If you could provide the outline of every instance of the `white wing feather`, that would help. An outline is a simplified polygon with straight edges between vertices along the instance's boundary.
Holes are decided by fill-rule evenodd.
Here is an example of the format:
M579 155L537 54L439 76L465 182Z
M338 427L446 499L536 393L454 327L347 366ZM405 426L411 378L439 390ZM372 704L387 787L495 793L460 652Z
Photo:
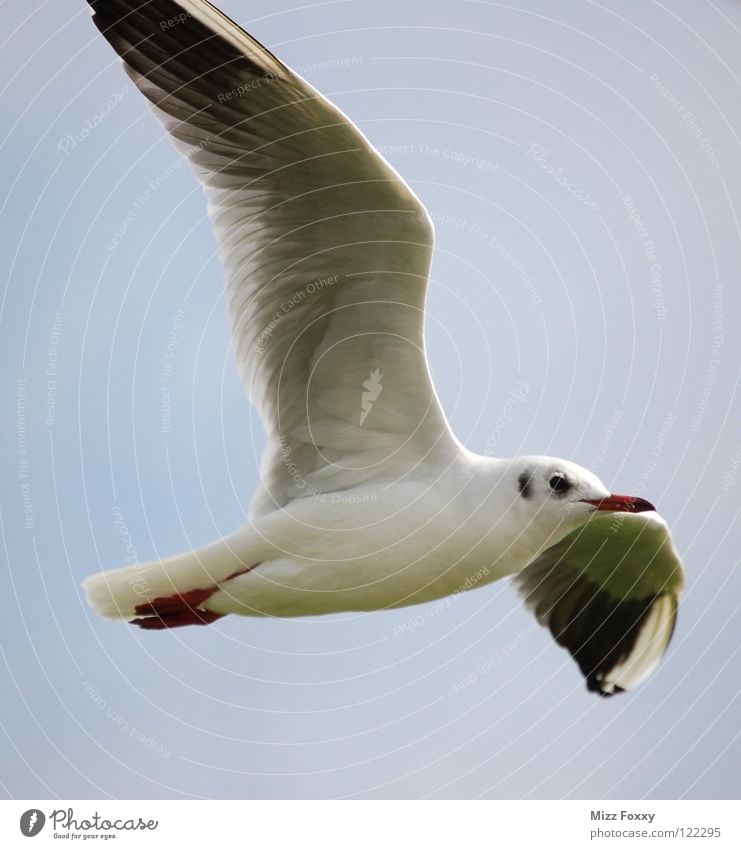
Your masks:
M125 62L126 69L204 186L225 272L234 348L243 381L268 430L269 442L262 465L263 487L253 503L254 513L266 512L299 497L373 481L396 480L433 451L452 458L455 444L432 387L423 349L424 302L433 240L432 223L418 199L351 121L276 57L205 0L153 0L134 9L124 0L94 0L95 22ZM376 370L383 375L383 393L360 425L362 386Z

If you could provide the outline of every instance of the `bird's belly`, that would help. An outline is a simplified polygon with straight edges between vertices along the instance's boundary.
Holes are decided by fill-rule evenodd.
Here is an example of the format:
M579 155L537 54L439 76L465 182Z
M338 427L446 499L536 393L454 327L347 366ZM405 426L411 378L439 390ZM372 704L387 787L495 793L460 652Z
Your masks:
M215 612L262 616L295 616L358 610L374 610L412 605L476 588L522 569L534 552L524 550L523 535L510 538L499 530L492 534L491 516L452 502L443 489L412 484L381 491L361 509L347 502L330 506L308 499L254 521L245 537L243 562L256 564L249 572L227 581L205 606Z
M207 608L215 612L259 616L303 616L349 611L366 611L402 607L421 603L480 587L518 570L523 565L510 558L482 558L479 553L467 554L445 548L421 557L410 557L408 552L396 551L393 545L383 552L346 561L333 561L290 559L277 559L264 562L247 573L230 580L208 601Z

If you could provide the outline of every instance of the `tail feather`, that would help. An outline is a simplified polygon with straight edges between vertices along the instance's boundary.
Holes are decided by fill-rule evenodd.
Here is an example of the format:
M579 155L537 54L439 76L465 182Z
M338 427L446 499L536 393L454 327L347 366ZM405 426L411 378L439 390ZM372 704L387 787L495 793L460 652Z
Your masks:
M202 548L171 557L94 574L85 579L82 584L89 604L100 615L106 618L131 621L140 614L161 625L136 623L146 628L173 627L177 624L206 624L205 619L212 621L209 613L200 607L218 588L220 584L254 567L254 564L242 562L233 538L225 538ZM171 625L163 624L171 616Z

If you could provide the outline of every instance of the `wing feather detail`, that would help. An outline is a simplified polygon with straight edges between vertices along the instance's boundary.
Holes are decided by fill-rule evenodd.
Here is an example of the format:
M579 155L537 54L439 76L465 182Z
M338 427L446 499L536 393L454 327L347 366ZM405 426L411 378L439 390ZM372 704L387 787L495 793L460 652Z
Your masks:
M581 527L544 552L515 578L516 586L540 623L548 628L556 641L570 652L586 679L588 690L607 696L632 688L643 682L657 667L667 648L675 628L677 609L683 586L682 565L664 521L655 513L634 514L596 514Z
M424 307L433 240L431 220L417 197L346 116L248 34L205 0L90 0L96 25L124 62L126 70L204 186L226 277L226 289L236 361L249 395L268 431L269 440L262 466L263 486L252 506L255 513L267 512L298 498L373 481L394 480L434 452L444 462L456 448L432 386L424 350ZM383 375L383 392L361 423L362 385L376 372Z

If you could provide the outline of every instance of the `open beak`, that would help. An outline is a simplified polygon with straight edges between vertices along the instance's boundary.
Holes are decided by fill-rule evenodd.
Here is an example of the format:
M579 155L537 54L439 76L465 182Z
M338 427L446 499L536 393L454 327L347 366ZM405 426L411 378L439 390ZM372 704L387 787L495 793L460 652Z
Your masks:
M602 499L583 499L582 501L593 506L599 511L626 512L634 513L650 511L655 511L655 507L645 499L633 496L619 495L611 495Z

